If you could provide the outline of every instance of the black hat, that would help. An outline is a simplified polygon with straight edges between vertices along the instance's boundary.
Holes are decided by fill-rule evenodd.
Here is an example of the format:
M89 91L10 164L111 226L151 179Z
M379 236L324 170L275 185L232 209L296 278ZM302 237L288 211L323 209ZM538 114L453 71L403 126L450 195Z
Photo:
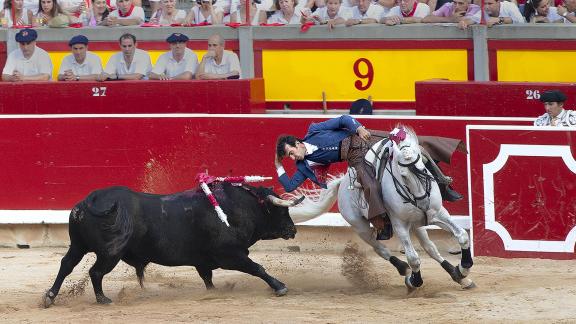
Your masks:
M17 42L22 43L26 43L34 41L37 39L37 32L33 29L26 28L21 30L16 34L15 39Z
M81 44L88 45L89 41L87 37L83 35L77 35L73 37L72 37L69 42L68 44L70 47L77 44Z
M173 43L186 42L190 39L187 36L181 33L174 33L170 35L166 40L169 43Z
M543 102L563 102L567 100L567 98L565 94L559 90L550 90L541 94L540 101Z
M350 112L348 112L352 115L371 115L372 113L372 105L370 101L366 99L359 99L352 103L352 104L350 108Z

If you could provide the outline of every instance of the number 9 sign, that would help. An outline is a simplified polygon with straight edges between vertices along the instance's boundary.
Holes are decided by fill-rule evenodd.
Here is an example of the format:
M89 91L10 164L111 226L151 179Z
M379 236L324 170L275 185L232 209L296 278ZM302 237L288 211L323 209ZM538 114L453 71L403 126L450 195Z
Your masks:
M367 90L371 85L373 81L374 77L374 71L372 63L368 59L364 58L360 58L354 62L353 68L354 74L361 80L356 80L354 84L356 89L363 91ZM362 64L362 70L366 70L366 72L362 74L361 69ZM366 79L366 84L364 84L362 79Z

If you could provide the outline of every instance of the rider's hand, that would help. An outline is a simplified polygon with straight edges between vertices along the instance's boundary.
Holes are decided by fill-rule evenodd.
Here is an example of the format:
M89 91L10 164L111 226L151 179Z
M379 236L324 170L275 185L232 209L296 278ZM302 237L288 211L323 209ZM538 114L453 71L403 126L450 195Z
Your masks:
M371 135L369 131L363 126L361 126L357 129L357 133L360 138L365 141L368 141Z
M277 156L279 155L275 154L275 161L274 161L276 168L278 168L282 166L281 159Z

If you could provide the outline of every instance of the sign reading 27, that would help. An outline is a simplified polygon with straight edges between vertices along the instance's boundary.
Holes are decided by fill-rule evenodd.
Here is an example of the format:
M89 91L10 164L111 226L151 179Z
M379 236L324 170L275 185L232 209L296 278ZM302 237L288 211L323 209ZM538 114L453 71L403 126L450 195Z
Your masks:
M366 58L360 58L354 62L353 69L354 73L359 79L354 82L355 88L361 91L365 91L365 90L369 89L372 84L374 77L374 71L372 63ZM367 71L364 73L362 73L361 69ZM367 82L364 85L363 81Z

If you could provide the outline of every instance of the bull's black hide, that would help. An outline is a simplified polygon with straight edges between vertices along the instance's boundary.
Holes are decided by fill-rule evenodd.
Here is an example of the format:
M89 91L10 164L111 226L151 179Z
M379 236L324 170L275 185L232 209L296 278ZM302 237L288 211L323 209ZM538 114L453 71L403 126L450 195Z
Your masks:
M278 206L273 203L275 195L271 190L263 187L233 186L227 183L217 183L212 186L213 193L228 217L229 228L219 219L211 203L201 190L193 190L171 195L158 195L135 192L125 187L112 187L95 191L72 209L69 219L70 248L62 260L60 269L53 286L46 292L45 303L46 308L52 304L65 278L81 260L86 253L94 252L98 258L89 272L98 303L111 303L110 299L105 296L102 289L102 280L121 260L134 267L141 286L145 268L148 263L155 263L167 266L195 266L207 289L213 288L212 270L218 268L241 271L261 278L280 296L288 291L284 284L266 273L263 267L250 259L248 248L259 240L282 238L287 239L295 237L296 229L289 215L288 208Z

